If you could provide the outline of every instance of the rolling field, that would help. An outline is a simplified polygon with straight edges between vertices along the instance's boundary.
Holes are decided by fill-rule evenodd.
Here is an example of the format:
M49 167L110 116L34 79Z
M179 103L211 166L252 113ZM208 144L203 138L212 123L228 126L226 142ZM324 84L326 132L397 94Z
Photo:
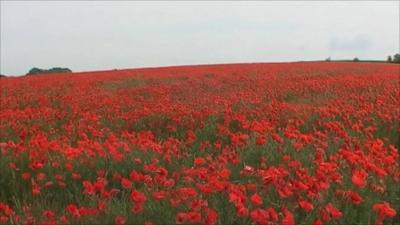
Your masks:
M399 81L400 65L389 64L330 62L238 64L137 69L63 74L34 75L15 78L0 78L0 224L206 224L269 225L316 224L400 224L400 167L399 150L400 92Z

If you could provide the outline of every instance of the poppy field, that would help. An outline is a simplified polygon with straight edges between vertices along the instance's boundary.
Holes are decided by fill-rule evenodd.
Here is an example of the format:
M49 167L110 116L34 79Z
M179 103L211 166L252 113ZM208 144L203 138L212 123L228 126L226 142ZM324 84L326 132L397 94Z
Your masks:
M0 78L0 224L128 224L159 225L170 224L239 225L400 224L400 167L399 150L400 94L399 79L400 65L382 63L307 62L303 63L268 63L209 65L117 70L63 74L48 74L9 78Z

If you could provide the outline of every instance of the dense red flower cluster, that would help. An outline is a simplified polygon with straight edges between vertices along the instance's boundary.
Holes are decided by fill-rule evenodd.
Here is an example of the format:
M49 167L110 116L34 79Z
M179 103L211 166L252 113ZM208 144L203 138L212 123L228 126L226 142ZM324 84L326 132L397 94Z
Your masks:
M15 78L0 78L0 118L0 224L197 224L250 224L273 225L314 224L400 224L400 190L399 135L400 108L399 65L389 64L345 63L314 63L246 64L158 68L31 76Z

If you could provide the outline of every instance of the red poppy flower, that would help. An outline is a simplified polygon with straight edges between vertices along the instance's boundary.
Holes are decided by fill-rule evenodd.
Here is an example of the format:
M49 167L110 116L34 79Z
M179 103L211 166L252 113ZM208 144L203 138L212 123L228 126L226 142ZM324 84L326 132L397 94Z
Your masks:
M329 204L325 206L325 209L332 218L339 219L342 217L342 213L335 207L330 203Z
M141 192L137 191L138 190L133 190L130 195L130 199L136 203L140 204L145 202L147 199L146 195Z
M377 203L373 205L373 210L377 212L379 216L383 218L388 217L394 217L396 214L396 210L391 207L389 203L385 202L381 203Z
M284 208L283 211L284 216L282 220L282 225L294 225L295 223L293 212L292 214L288 209Z
M185 224L187 221L187 217L186 213L178 213L176 216L176 221L175 219L176 224Z
M366 184L366 180L367 174L365 171L361 170L358 170L353 172L352 179L351 179L353 184L359 187L364 187Z
M117 216L116 216L114 220L115 224L116 225L124 225L126 221L124 217L119 215Z
M259 145L264 145L266 142L266 138L263 136L258 136L256 139L256 144Z
M95 188L93 184L89 181L83 181L84 192L82 193L89 195L94 195L96 191L95 192Z
M359 204L362 203L363 199L358 193L351 191L350 192L350 197L351 201L355 204Z
M314 208L313 204L310 203L310 202L303 200L301 200L297 203L299 203L300 208L304 209L307 212L309 212L313 210Z
M66 211L68 212L75 217L80 217L80 212L78 208L75 204L69 204L68 206L67 204Z
M158 192L153 192L152 195L153 199L158 200L164 199L166 197L167 193L166 191L160 191Z
M126 189L128 189L132 187L132 183L129 179L125 178L122 178L121 181L121 186Z
M262 200L261 196L256 193L252 195L250 199L254 205L261 205L263 202L263 198Z
M205 225L213 225L217 223L218 218L218 214L215 210L210 208L206 208L205 211L205 222L204 220Z

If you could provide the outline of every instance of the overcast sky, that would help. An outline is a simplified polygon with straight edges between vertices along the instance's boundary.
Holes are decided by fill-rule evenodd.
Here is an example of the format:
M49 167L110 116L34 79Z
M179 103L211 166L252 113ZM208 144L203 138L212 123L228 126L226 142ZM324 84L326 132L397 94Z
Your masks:
M19 75L24 74L33 67L49 68L58 66L67 67L75 71L100 70L173 65L245 62L269 62L324 59L330 56L333 59L358 57L362 59L382 59L399 51L399 1L366 1L296 2L292 1L276 2L271 1L263 2L207 2L203 1L181 2L137 2L123 1L119 2L63 1L1 1L1 55L0 74Z

